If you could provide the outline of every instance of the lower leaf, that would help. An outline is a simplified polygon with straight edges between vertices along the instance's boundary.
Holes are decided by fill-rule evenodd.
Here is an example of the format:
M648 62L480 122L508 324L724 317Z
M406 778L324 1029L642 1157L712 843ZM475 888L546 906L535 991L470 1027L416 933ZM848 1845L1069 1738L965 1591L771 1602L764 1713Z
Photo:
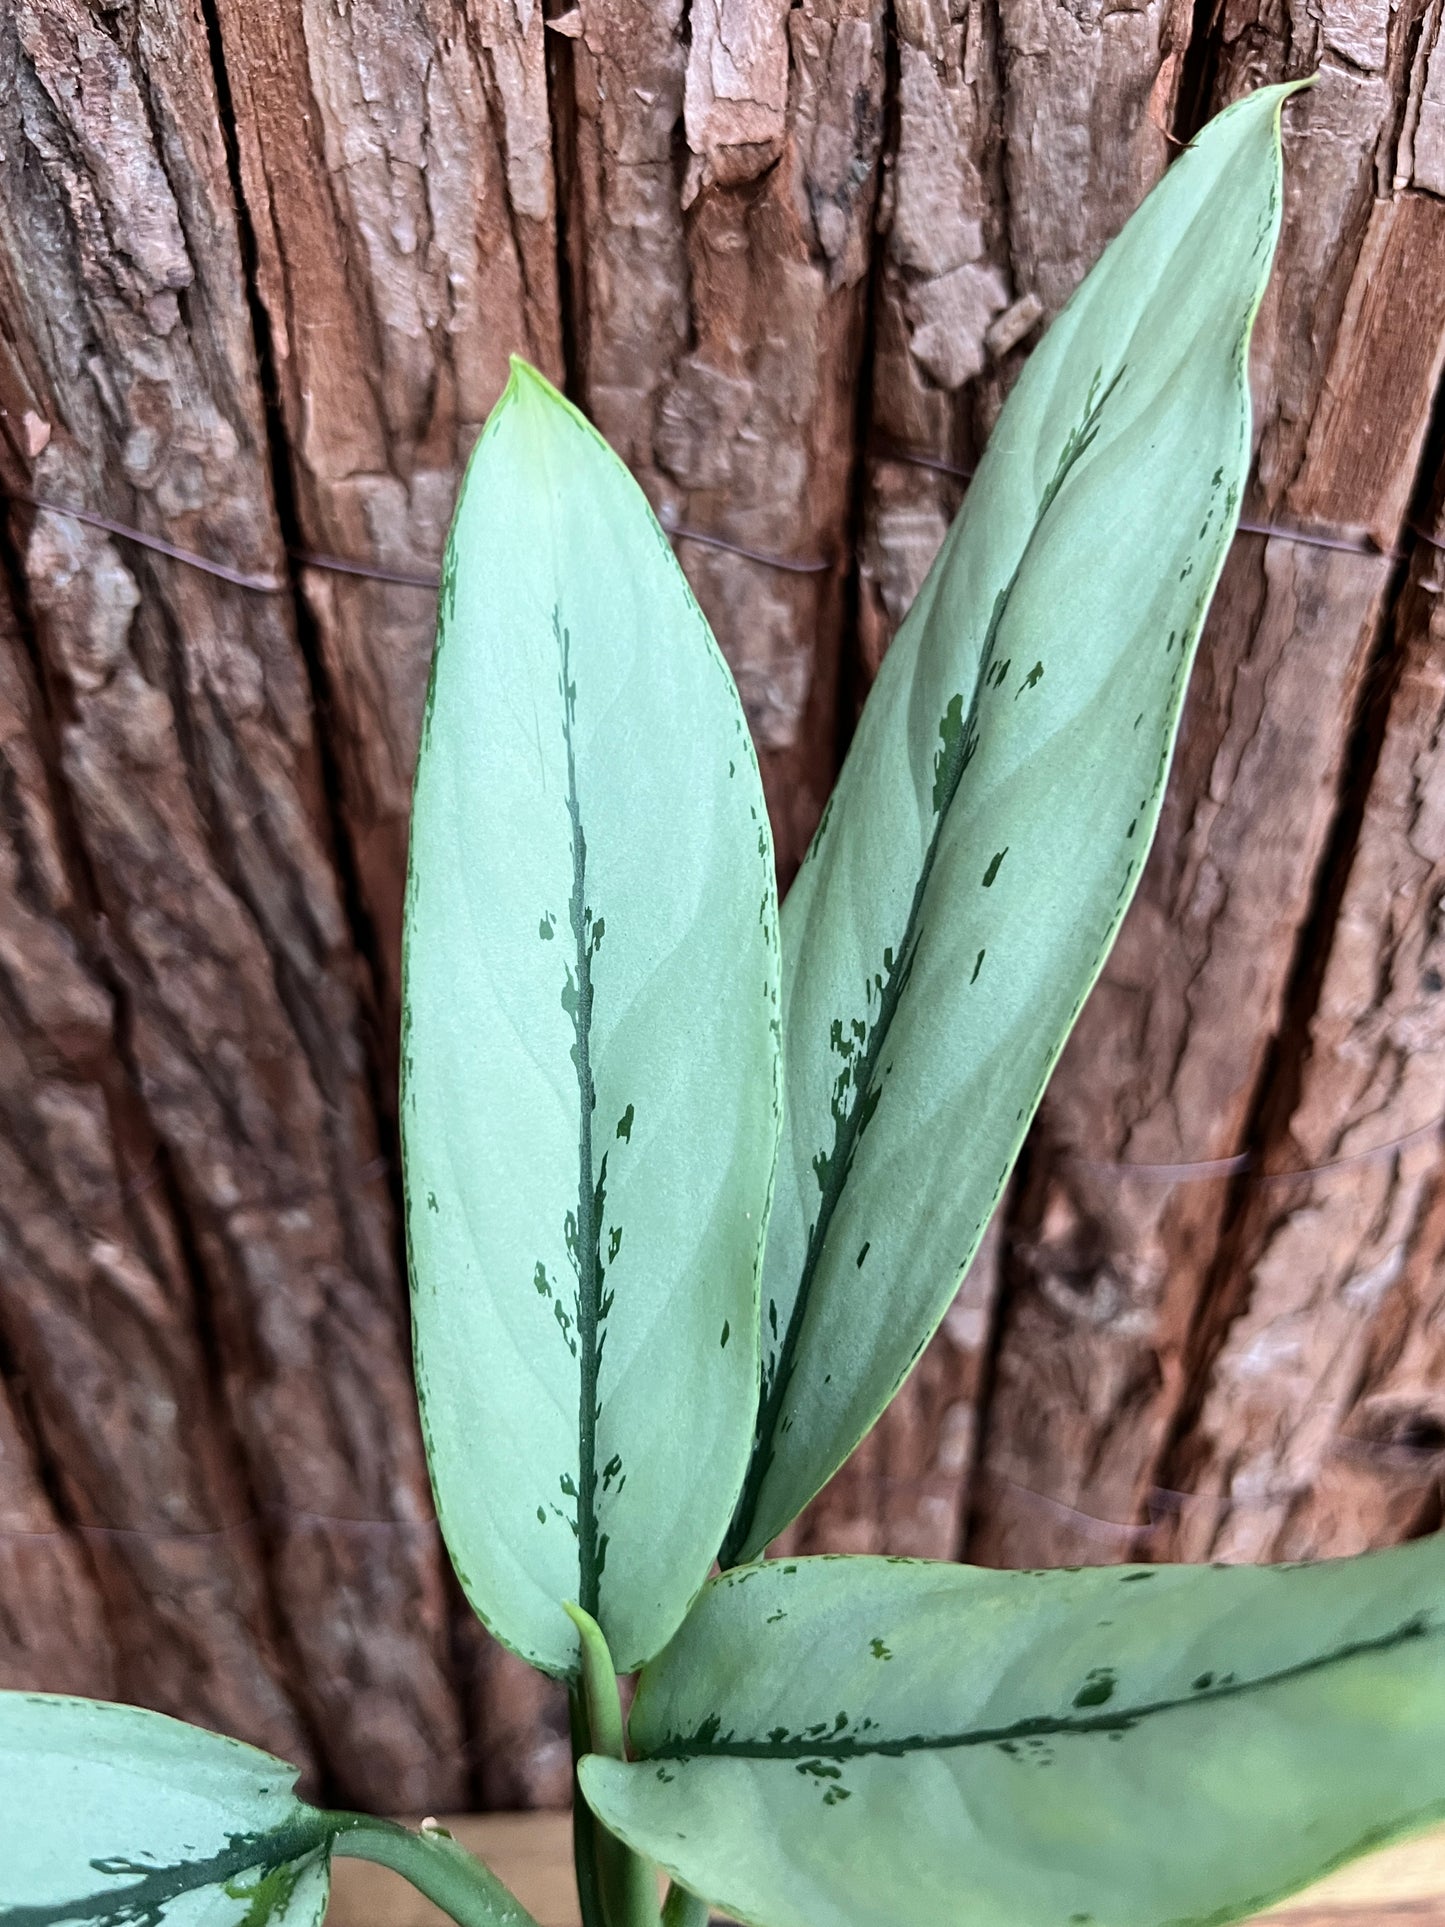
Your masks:
M326 1911L332 1851L375 1862L398 1872L461 1927L538 1927L536 1922L493 1874L432 1823L417 1833L388 1821L314 1809L294 1797L295 1768L243 1744L139 1708L71 1698L0 1691L0 1927L318 1927Z
M317 1927L325 1912L329 1888L329 1845L335 1822L294 1798L295 1770L256 1749L156 1714L120 1705L41 1695L0 1692L0 1927L61 1927L61 1923L94 1923L96 1927Z
M1253 1913L1358 1853L1445 1815L1445 1536L1386 1553L1306 1568L1107 1568L1071 1573L1006 1573L873 1558L810 1560L741 1568L712 1583L671 1645L643 1673L632 1721L633 1765L592 1757L582 1764L582 1788L598 1817L686 1886L756 1927L988 1921L991 1927L1204 1927Z

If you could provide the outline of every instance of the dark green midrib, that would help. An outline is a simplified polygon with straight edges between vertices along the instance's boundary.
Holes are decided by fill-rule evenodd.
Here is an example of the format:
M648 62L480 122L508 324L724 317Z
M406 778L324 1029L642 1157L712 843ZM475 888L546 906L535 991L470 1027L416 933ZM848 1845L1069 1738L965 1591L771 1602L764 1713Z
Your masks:
M995 1728L972 1728L956 1733L864 1740L847 1737L789 1738L783 1741L703 1738L697 1735L666 1740L658 1748L638 1752L647 1761L723 1757L774 1760L846 1760L872 1756L899 1757L916 1752L963 1749L1031 1739L1129 1731L1143 1720L1176 1711L1244 1697L1365 1656L1387 1652L1417 1639L1440 1639L1445 1626L1433 1624L1423 1611L1387 1633L1354 1641L1265 1675L1098 1714L1034 1716Z
M1050 511L1071 470L1094 439L1103 407L1122 375L1121 368L1067 439L1053 477L1045 490L1013 572L995 598L973 682L966 719L935 778L935 820L910 903L904 931L880 994L878 1017L868 1042L847 1114L837 1125L828 1173L775 1368L760 1405L754 1447L737 1506L718 1558L723 1569L736 1565L751 1533L763 1482L772 1463L774 1439L792 1377L812 1289L831 1223L844 1191L879 1064L911 970L922 927L922 910L948 816L973 752L981 703L1002 623L1021 574Z
M131 1868L101 1859L90 1863L98 1872L111 1865L125 1883L61 1902L0 1908L2 1927L164 1927L166 1908L185 1895L225 1886L243 1874L256 1874L262 1881L286 1868L301 1873L307 1861L326 1851L390 1868L461 1927L539 1927L537 1923L488 1868L461 1849L444 1831L414 1833L401 1824L361 1814L305 1808L298 1803L293 1818L266 1832L234 1835L215 1854L163 1868L142 1869L140 1878L127 1879ZM266 1897L253 1892L240 1927L264 1927L294 1895L294 1882Z
M161 1910L187 1893L224 1883L247 1873L267 1873L302 1860L329 1845L339 1830L338 1816L309 1811L279 1828L261 1834L235 1835L214 1854L203 1859L154 1869L123 1885L112 1885L63 1902L0 1907L2 1927L60 1927L61 1923L103 1923L110 1920L144 1922L157 1918Z
M592 1118L595 1107L595 1090L590 1057L590 1034L593 1000L586 894L586 844L578 794L574 740L575 693L570 677L570 654L566 630L559 630L564 728L567 768L567 807L570 826L573 880L569 911L575 945L576 1007L573 1018L579 1105L579 1168L576 1244L578 1275L577 1324L579 1355L579 1411L577 1509L579 1577L578 1604L596 1619L600 1592L596 1498L596 1447L599 1313L601 1292L596 1186L593 1168Z

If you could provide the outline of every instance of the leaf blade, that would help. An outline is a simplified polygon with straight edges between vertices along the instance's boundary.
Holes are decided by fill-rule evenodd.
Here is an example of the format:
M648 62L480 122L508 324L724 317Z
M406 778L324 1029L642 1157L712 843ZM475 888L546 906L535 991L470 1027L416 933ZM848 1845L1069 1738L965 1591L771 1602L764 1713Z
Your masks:
M406 925L402 1120L418 1385L438 1513L465 1590L485 1623L524 1657L556 1673L576 1667L576 1634L561 1605L574 1598L602 1625L620 1667L632 1669L668 1636L702 1582L743 1473L756 1398L757 1277L776 1146L778 1109L777 946L771 843L755 760L731 678L644 497L597 433L534 372L519 364L474 453L454 522L415 797ZM670 1400L688 1410L696 1435L684 1446Z
M1360 1851L1445 1814L1445 1538L1313 1568L1102 1568L1076 1573L1018 1574L879 1560L811 1560L739 1569L711 1584L673 1644L644 1673L633 1718L636 1765L587 1761L583 1789L602 1819L692 1889L759 1927L893 1920L914 1927L972 1912L1014 1926L1162 1927L1164 1921L1226 1920L1257 1911Z
M240 1743L137 1708L52 1696L0 1692L0 1920L7 1927L60 1927L60 1922L93 1923L100 1927L231 1927L316 1927L324 1914L329 1884L329 1823L294 1798L295 1769Z
M826 1480L883 1409L936 1325L980 1239L1056 1057L1112 942L1154 831L1193 650L1235 521L1250 446L1245 354L1279 224L1278 114L1289 87L1263 90L1222 115L1165 177L1056 321L1011 395L958 520L881 668L837 789L783 913L787 1120L764 1273L764 1395L749 1477L723 1552L725 1564L755 1556ZM1132 562L1141 527L1149 530L1150 559Z

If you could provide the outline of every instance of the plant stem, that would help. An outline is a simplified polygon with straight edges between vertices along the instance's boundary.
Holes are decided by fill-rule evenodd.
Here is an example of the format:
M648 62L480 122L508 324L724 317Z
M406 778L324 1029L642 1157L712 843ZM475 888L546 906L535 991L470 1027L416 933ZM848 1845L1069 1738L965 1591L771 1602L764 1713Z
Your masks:
M580 1722L584 1750L625 1762L626 1756L624 1728L617 1678L604 1635L594 1619L578 1606L566 1602L565 1609L578 1629L581 1651L581 1692L574 1695L573 1743L575 1777ZM658 1927L659 1915L656 1873L650 1863L593 1821L592 1828L606 1927ZM582 1800L574 1781L574 1842L578 1840L576 1802Z
M398 1873L462 1927L539 1927L534 1918L490 1869L462 1848L451 1836L439 1830L415 1832L394 1823L353 1814L330 1814L324 1817L335 1825L332 1847L336 1855L374 1862Z
M710 1916L709 1904L674 1881L670 1885L662 1910L661 1927L708 1927Z
M564 1610L572 1620L579 1634L581 1657L581 1686L590 1751L613 1759L626 1760L624 1725L615 1671L605 1637L595 1619L586 1611L571 1602L564 1602Z
M603 1912L598 1873L598 1824L582 1794L577 1775L577 1766L584 1754L590 1751L587 1716L581 1687L575 1683L569 1690L569 1715L573 1771L573 1846L574 1868L583 1927L607 1927Z

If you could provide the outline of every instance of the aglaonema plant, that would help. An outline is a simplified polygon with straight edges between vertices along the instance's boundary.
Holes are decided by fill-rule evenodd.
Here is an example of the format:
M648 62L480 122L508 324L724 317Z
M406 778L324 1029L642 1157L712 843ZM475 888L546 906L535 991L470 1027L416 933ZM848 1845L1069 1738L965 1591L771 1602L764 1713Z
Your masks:
M767 1561L766 1547L863 1437L920 1353L977 1245L1053 1063L1118 927L1153 833L1190 665L1234 524L1250 452L1246 349L1279 228L1279 87L1223 113L1176 162L1055 323L1010 396L961 514L887 658L779 930L760 777L732 681L644 497L584 419L520 363L474 452L450 538L416 784L406 930L402 1113L418 1390L438 1513L466 1597L498 1639L571 1687L578 1889L586 1927L651 1927L665 1870L669 1927L719 1907L758 1927L986 1921L1013 1927L1162 1927L1243 1916L1365 1848L1445 1814L1445 1539L1312 1567L1010 1573L872 1557ZM303 1805L289 1768L236 1743L133 1708L18 1693L0 1697L0 1922L5 1927L308 1927L323 1915L333 1853L397 1868L466 1927L514 1927L530 1918L490 1873L442 1833ZM617 1674L641 1671L626 1721Z

